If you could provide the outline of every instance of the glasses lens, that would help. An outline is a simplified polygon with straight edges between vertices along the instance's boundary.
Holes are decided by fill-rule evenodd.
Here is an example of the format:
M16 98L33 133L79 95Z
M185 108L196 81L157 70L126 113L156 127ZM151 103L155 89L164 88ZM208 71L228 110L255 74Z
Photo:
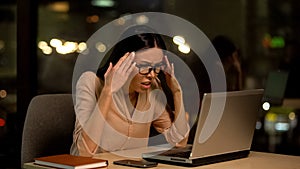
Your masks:
M150 71L151 67L140 67L139 69L139 73L142 74L148 74Z

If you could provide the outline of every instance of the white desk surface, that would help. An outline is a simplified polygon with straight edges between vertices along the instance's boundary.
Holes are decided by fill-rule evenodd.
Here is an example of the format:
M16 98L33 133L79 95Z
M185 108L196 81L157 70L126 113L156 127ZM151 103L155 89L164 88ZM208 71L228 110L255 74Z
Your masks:
M251 151L249 157L240 159L223 162L212 164L195 167L185 167L163 164L159 163L157 167L152 169L180 169L184 168L203 169L300 169L300 156L294 156L277 154L271 153L255 152ZM115 154L109 153L102 153L95 156L97 158L108 159L109 163L108 169L115 169L131 168L133 167L120 166L112 164L114 160L128 159L125 157L119 156ZM24 169L47 169L47 167L43 167L35 165L32 163L27 163L24 165Z

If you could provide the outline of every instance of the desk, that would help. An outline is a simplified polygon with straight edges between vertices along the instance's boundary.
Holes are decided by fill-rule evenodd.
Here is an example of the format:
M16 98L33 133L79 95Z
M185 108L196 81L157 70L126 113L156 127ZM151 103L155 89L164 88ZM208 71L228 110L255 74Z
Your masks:
M300 169L300 156L294 156L275 154L271 153L255 152L251 151L249 157L240 159L223 162L195 167L188 167L194 169ZM116 160L124 159L124 157L115 154L109 153L102 153L95 156L97 158L108 159L109 163L108 169L123 169L127 168L130 169L134 169L131 167L119 166L112 163ZM178 169L187 168L187 167L183 167L171 165L163 164L158 164L158 166L152 169ZM32 163L27 163L24 165L24 169L50 169L48 168L35 165Z

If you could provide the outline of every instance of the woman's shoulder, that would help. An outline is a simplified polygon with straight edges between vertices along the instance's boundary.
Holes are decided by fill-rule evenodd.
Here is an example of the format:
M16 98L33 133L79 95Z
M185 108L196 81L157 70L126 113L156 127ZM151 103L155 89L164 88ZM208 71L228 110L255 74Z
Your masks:
M81 78L96 78L97 76L95 72L89 71L85 71L87 72L83 72L80 77Z
M78 80L77 85L77 89L86 89L97 92L98 93L100 92L99 90L103 87L103 83L104 83L96 74L95 72L89 71L85 71L87 72L83 72Z
M99 79L95 73L91 71L85 71L87 72L83 72L79 78L77 84L78 85L80 86L93 85L95 84L95 81L99 81Z

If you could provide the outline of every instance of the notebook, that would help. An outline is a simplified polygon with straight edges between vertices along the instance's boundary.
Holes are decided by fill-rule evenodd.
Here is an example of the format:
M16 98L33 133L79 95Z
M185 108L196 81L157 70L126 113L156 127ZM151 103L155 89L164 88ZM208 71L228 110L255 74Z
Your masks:
M76 156L75 156L68 154L58 154L60 155L42 156L44 157L35 158L35 164L39 165L52 167L66 169L81 169L98 168L107 167L108 165L108 161L103 159L98 159L90 157Z
M173 148L167 151L142 153L142 158L149 161L153 161L170 164L188 166L196 166L231 160L247 157L250 151L251 145L260 108L263 93L263 89L253 89L251 90L237 91L213 93L206 93L203 98L199 116L198 119L196 132L194 136L193 144L183 148Z

